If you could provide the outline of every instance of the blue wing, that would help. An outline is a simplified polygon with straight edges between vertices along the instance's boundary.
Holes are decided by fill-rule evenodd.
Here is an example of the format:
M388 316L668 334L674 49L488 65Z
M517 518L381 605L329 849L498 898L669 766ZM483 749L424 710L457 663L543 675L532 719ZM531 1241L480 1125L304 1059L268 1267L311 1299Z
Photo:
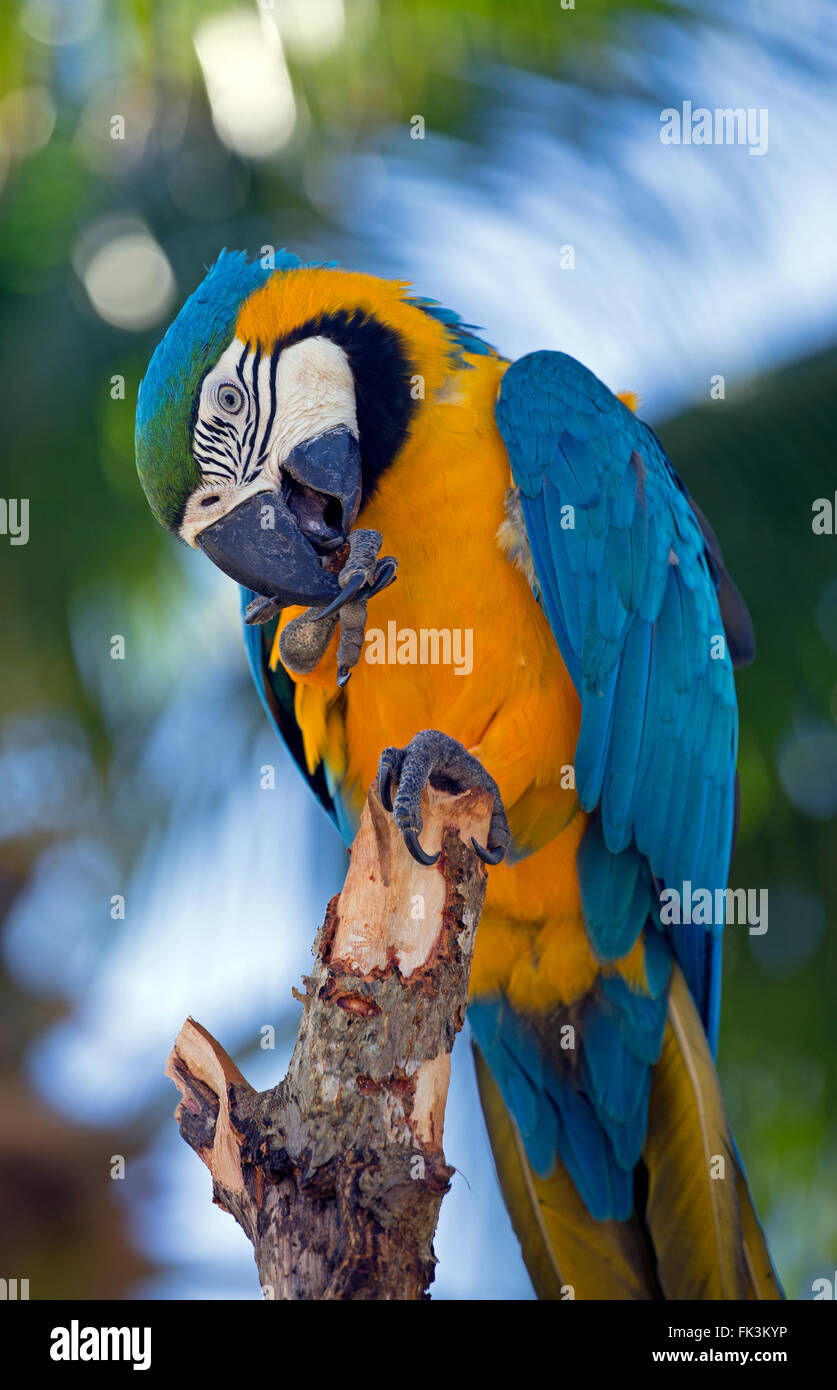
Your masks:
M271 671L268 661L278 623L277 618L264 625L250 625L243 621L244 642L250 670L264 709L275 730L290 752L298 768L328 814L348 847L357 833L358 823L356 812L344 799L339 781L332 776L326 763L322 762L311 771L307 766L302 735L296 720L294 705L294 682L281 665ZM254 592L241 586L242 618L249 603L258 597Z
M588 931L602 959L625 955L647 919L640 860L646 859L658 884L682 892L685 883L712 891L726 886L733 837L737 719L733 671L718 599L720 572L685 490L653 432L589 371L564 353L536 352L511 365L503 380L495 412L519 492L542 604L583 705L574 771L580 804L594 815L579 854L579 875ZM714 1048L719 1024L721 927L684 924L666 928Z

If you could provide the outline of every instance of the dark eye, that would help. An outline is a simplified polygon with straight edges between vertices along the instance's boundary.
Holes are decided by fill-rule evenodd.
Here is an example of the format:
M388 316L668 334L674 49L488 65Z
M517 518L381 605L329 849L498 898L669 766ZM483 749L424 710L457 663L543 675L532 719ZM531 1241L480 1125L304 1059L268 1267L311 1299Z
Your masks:
M238 414L244 405L244 394L238 386L229 382L221 384L217 389L216 396L218 403L227 414Z
M221 500L218 495L209 495L201 499L200 505L203 507L207 507L217 503Z

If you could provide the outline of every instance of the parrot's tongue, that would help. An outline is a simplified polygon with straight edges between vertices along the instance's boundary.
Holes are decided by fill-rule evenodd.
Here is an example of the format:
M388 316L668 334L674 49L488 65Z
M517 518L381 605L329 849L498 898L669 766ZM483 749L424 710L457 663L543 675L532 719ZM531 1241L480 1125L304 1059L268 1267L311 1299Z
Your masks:
M290 479L285 496L287 505L302 533L319 553L330 553L344 544L345 538L341 529L341 509L338 500L332 496Z

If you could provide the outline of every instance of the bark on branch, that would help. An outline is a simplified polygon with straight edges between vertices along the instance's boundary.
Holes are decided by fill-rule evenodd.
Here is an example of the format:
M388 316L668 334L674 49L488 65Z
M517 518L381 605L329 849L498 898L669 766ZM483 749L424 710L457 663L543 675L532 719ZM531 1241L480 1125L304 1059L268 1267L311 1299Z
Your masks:
M368 795L343 891L332 900L314 944L315 966L304 982L303 1011L288 1074L276 1088L257 1094L216 1040L190 1017L179 1033L165 1070L183 1094L175 1115L182 1135L212 1172L214 1201L234 1216L252 1242L264 1296L282 1299L422 1299L434 1275L433 1235L453 1171L446 1163L441 1143L452 1046L464 1020L474 939L485 891L485 868L469 846L472 835L485 844L493 803L481 789L454 796L428 788L423 801L423 847L442 851L435 867L423 868L411 858L373 785Z

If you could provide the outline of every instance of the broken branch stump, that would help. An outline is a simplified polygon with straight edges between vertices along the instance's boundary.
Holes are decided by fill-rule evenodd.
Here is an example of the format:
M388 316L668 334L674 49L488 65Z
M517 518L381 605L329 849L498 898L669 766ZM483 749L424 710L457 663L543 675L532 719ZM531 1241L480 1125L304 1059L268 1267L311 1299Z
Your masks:
M442 1201L454 1173L443 1157L442 1139L452 1046L464 1020L474 939L485 892L486 870L471 847L471 836L486 843L493 798L483 789L452 795L428 787L424 795L422 844L429 852L442 851L434 868L415 863L373 785L367 798L343 890L330 904L314 944L315 965L300 996L303 1012L287 1076L277 1087L257 1094L218 1042L200 1024L188 1018L177 1038L165 1070L183 1094L175 1114L182 1135L212 1172L214 1201L235 1217L252 1243L264 1296L280 1299L423 1299L434 1274L433 1240Z

